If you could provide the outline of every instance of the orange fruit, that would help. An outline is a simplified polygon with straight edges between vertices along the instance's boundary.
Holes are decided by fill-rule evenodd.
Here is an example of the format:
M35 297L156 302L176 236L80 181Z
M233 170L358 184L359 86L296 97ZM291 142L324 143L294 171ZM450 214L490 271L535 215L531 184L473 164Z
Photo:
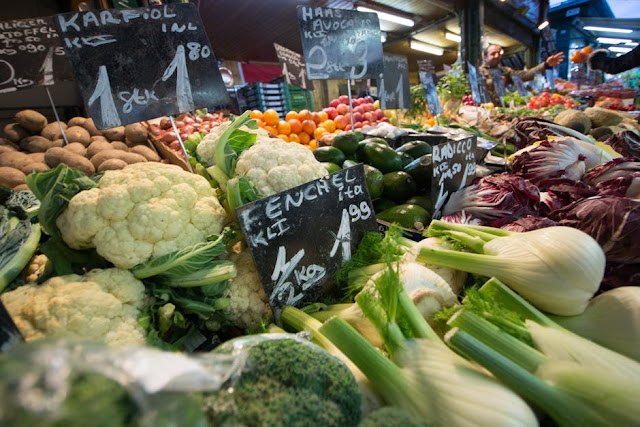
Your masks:
M299 141L302 144L309 144L311 138L310 138L309 134L305 133L306 132L302 132L298 135Z
M300 120L302 122L306 120L311 120L311 114L308 109L304 109L299 112L298 113L298 120Z
M315 112L314 112L312 113L311 114L311 120L317 124L321 123L322 121L320 116L319 113Z
M263 114L263 118L262 120L268 125L273 126L277 126L280 119L278 114L275 110L271 109L267 109Z
M280 121L277 126L278 132L280 134L282 134L287 135L291 133L291 127L288 122L284 121Z
M335 131L337 126L335 122L332 120L325 120L319 125L331 133Z
M292 142L299 143L300 141L298 134L292 133L288 135L289 141ZM306 135L305 133L304 135Z
M286 121L293 120L299 120L299 116L297 112L293 111L289 111L286 115L285 119Z
M328 114L324 111L320 111L318 114L320 118L320 122L323 122L329 119L329 118Z
M288 135L280 134L278 134L277 137L287 142L289 142L289 140Z
M291 130L291 133L296 134L298 134L302 132L302 124L299 120L295 119L289 119L288 122L289 125Z
M270 133L275 136L276 135L279 133L277 129L274 127L270 125L266 125L265 127L264 125L264 129Z
M249 116L254 119L261 120L263 119L263 115L262 111L258 110L252 110Z
M260 119L255 119L258 126L260 127L264 127L265 125L264 121Z
M309 143L308 147L310 150L314 150L314 149L318 148L318 144L316 139L312 139Z
M317 140L320 140L323 134L328 132L327 131L327 130L322 127L318 127L317 129L316 127L314 134Z
M314 121L310 120L305 120L302 124L302 131L310 135L311 136L313 136L316 129L316 124Z
M594 49L590 46L586 46L582 48L581 51L586 54L591 54L593 50Z

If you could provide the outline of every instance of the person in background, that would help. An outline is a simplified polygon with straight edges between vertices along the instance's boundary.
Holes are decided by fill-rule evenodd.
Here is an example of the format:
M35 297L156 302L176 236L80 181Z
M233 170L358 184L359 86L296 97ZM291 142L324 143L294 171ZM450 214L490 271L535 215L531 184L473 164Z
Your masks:
M603 49L596 50L589 56L588 61L590 68L596 70L601 70L610 74L617 74L635 67L640 66L640 44L634 48L634 49L627 53L618 57L608 57L609 50Z
M560 52L550 56L542 63L528 70L515 70L509 67L500 65L503 52L502 47L491 43L484 51L484 61L483 65L479 67L487 82L487 88L490 94L493 104L500 105L500 100L494 89L489 69L494 68L500 69L504 80L505 86L513 83L511 76L516 75L521 76L523 81L529 81L534 79L536 72L544 75L545 70L558 65L564 60L564 53Z

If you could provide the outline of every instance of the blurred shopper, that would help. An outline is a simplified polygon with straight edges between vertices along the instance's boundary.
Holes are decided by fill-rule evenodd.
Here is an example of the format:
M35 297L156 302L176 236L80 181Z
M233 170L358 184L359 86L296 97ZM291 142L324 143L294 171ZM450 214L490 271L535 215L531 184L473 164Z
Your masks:
M640 45L639 45L627 53L618 57L609 57L608 55L609 51L604 49L594 51L589 57L588 62L591 68L591 69L600 70L610 74L617 74L635 67L640 66Z

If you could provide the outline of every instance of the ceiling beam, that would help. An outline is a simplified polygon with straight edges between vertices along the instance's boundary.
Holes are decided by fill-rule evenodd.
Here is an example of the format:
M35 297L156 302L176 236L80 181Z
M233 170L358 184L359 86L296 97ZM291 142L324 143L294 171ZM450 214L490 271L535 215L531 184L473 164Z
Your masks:
M528 46L532 46L534 42L534 29L527 25L521 22L522 18L509 13L501 7L497 7L493 2L485 2L485 11L484 24L501 32L511 37Z

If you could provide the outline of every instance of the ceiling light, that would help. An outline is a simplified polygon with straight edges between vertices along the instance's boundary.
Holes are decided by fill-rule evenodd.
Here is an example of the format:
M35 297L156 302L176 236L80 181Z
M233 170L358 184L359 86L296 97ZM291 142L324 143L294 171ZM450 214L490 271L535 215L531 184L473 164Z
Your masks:
M411 40L410 43L410 48L416 50L428 53L439 56L443 55L444 51L442 48L426 44L426 43L419 42L417 41Z
M613 52L627 53L631 51L632 49L628 47L622 47L612 46L607 49Z
M604 44L616 44L627 43L631 43L631 40L629 39L608 38L606 37L599 37L598 36L597 41Z
M382 31L381 32L381 42L384 43L386 42L387 38L387 33Z
M634 31L630 29L612 28L608 27L590 26L584 26L583 28L584 30L593 31L609 32L618 33L623 33L627 34L632 32Z
M368 8L358 6L356 10L363 12L369 12L378 14L379 19L399 24L404 26L413 27L415 22L413 20L394 15L388 13L382 12Z
M452 41L459 43L461 42L461 36L457 34L450 32L446 31L445 34L445 38Z
M634 47L638 46L638 43L636 42L626 42L625 44L626 46L630 46Z
M549 22L550 21L546 20L544 21L538 25L538 29L541 30L542 30L548 26L549 26Z

